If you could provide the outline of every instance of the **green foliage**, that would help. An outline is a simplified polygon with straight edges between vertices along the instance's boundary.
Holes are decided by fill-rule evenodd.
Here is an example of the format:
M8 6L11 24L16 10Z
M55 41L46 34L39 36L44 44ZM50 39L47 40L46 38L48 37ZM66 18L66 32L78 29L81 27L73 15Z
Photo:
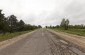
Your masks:
M15 15L11 15L7 17L3 16L5 15L1 13L2 11L1 9L0 12L0 33L4 33L5 34L7 32L13 33L14 32L22 31L33 30L39 28L41 28L40 24L39 26L38 26L27 24L25 24L23 20L18 21L16 16Z
M62 19L61 24L60 25L52 26L46 26L46 28L50 28L57 31L65 32L74 34L82 36L85 36L85 25L81 24L82 25L69 25L69 20L67 19ZM69 29L68 30L68 28L69 28Z
M72 30L72 28L67 30L60 28L56 28L52 30L63 32L74 34L81 36L85 36L85 29L77 29L73 28Z
M38 28L42 28L39 24L38 27Z
M4 34L1 33L0 36L0 41L1 41L13 38L13 37L23 34L29 32L27 31L21 31L23 32L19 32L9 33L8 32Z
M64 20L66 19L62 19L60 26L64 28L66 30L68 30L69 22L69 20L68 19Z
M4 19L5 21L4 17L4 14L1 13L2 11L1 9L0 11L0 32L4 31L3 30L4 25L5 27Z
M65 26L65 21L66 23L65 19L62 19L60 26L63 27Z
M18 31L23 31L24 29L25 24L23 20L20 20L18 23Z
M53 28L51 29L58 28L65 28L63 29L68 30L69 26L69 20L67 19L62 19L61 24L60 25L52 26L46 26L46 28Z
M12 15L9 17L9 21L10 33L16 31L17 30L18 20L17 21L16 16Z

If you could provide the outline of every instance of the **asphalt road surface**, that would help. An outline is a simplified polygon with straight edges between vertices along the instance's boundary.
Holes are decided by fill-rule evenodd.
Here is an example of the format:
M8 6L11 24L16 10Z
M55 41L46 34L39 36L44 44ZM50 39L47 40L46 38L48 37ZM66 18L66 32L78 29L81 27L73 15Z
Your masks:
M38 31L34 32L26 37L20 40L13 44L6 47L2 49L0 49L0 55L85 55L85 53L84 53L76 48L75 47L71 47L73 46L67 42L61 38L60 38L57 36L53 34L45 29L39 29L41 30L36 30Z

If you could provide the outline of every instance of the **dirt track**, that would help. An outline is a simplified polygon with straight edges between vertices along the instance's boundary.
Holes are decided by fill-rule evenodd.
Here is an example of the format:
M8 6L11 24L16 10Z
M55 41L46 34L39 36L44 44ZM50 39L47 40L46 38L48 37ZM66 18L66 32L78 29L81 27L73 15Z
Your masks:
M10 45L5 47L2 49L0 49L0 55L85 55L85 53L81 51L74 46L72 45L74 44L69 43L71 42L66 41L60 37L50 32L45 29L41 29L39 30L38 30L30 34L26 37Z

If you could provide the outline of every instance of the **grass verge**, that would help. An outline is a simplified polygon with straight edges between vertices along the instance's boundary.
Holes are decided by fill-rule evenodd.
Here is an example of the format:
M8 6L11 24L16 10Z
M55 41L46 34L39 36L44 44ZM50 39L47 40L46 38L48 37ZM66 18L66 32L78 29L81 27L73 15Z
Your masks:
M85 36L85 29L71 29L65 30L61 28L56 28L52 30L63 32L74 34L81 36Z
M21 31L23 32L18 32L10 33L0 34L0 41L2 41L13 38L14 37L18 36L22 34L24 34L28 32L31 32L29 31Z

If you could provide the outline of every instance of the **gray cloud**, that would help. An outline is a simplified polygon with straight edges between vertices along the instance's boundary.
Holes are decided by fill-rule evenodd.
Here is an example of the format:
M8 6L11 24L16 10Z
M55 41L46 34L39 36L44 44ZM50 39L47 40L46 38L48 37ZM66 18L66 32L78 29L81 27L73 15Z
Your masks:
M70 4L68 5L64 12L65 16L71 20L71 24L85 24L85 18L84 20L85 14L85 1L83 0L83 2L84 3L81 2L82 0L80 1L74 1ZM83 21L83 22L82 23L82 21Z
M85 24L85 0L1 0L0 3L0 8L3 9L3 13L5 13L5 16L8 16L12 14L15 14L19 20L21 19L25 21L25 23L37 25L43 25L41 26L50 25L55 25L60 24L60 23L63 17L64 18L68 18L70 20L70 24Z

